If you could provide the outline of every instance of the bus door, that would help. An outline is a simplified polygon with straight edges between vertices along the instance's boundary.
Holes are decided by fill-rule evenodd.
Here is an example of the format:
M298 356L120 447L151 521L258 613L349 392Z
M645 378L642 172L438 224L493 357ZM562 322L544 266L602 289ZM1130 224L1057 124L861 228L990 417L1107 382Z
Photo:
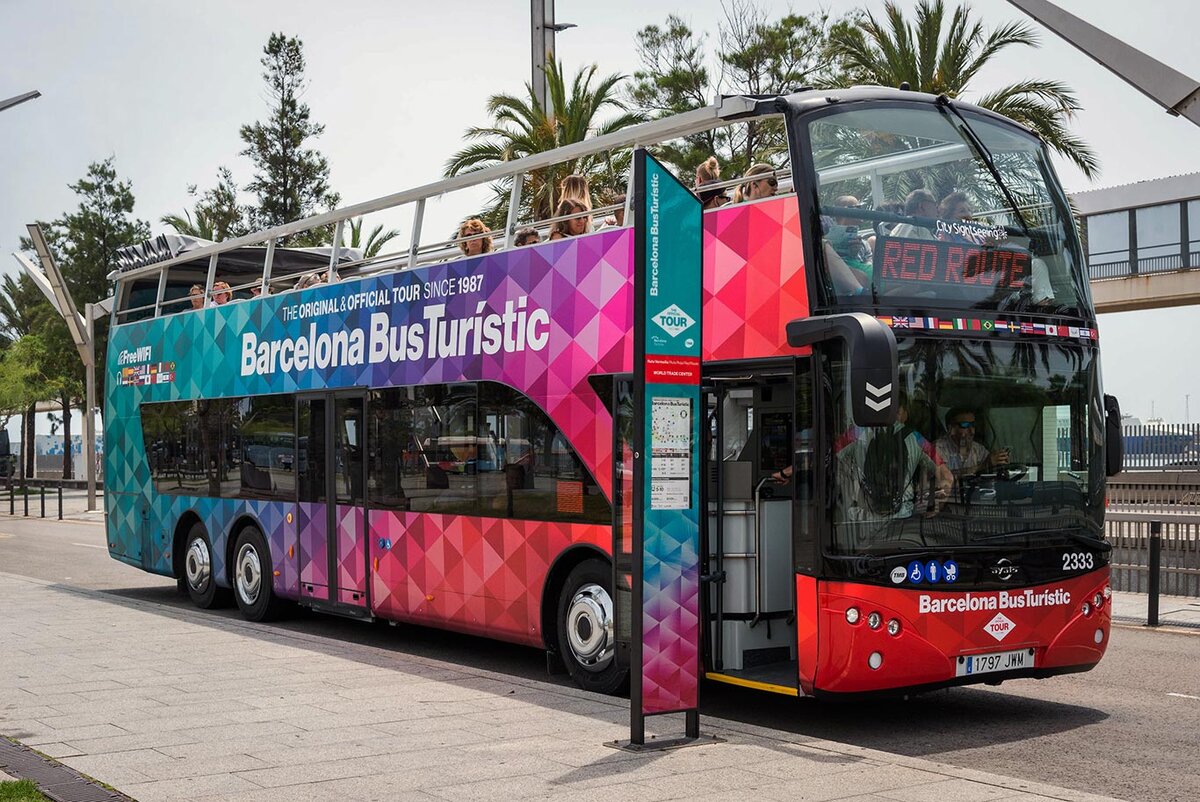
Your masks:
M297 527L300 557L300 598L315 607L333 607L343 612L368 614L367 593L367 544L365 526L365 395L358 392L299 396L297 403L297 429L299 473Z
M797 515L796 501L807 491L798 460L806 433L797 427L797 411L808 417L809 404L800 409L797 390L810 395L806 359L758 370L751 374L706 377L709 442L705 450L708 512L704 540L707 616L706 664L708 678L794 695L798 694L795 548L801 540L796 524L809 525Z

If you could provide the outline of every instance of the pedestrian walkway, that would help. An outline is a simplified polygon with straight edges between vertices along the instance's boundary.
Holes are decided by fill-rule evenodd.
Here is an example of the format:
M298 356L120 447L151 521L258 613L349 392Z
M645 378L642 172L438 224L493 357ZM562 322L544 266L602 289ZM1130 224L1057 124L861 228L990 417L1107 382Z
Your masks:
M11 736L139 800L486 800L490 799L653 800L685 799L850 800L857 802L944 799L960 801L1097 800L1098 796L708 717L702 727L726 742L660 753L630 754L604 744L628 736L628 701L545 683L214 615L0 574L0 734Z
M1194 598L1159 595L1159 626L1192 629L1200 629L1200 599ZM1121 624L1146 625L1148 619L1149 595L1144 593L1114 592L1112 602L1112 613L1116 622Z
M87 511L87 491L82 489L63 489L63 517L67 519L89 521L104 524L104 497L102 491L98 492L96 498L96 510ZM20 488L16 486L11 501L8 486L0 486L0 516L8 516L11 509L17 517L25 517L25 501ZM45 492L45 519L58 519L58 491L56 487L46 487ZM33 518L41 517L42 502L41 489L37 487L28 487L28 517Z

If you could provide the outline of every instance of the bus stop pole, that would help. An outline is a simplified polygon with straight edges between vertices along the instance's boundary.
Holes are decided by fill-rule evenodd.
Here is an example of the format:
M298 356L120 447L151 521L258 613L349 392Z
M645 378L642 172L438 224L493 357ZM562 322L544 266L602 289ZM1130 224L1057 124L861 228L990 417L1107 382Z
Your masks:
M95 406L95 379L94 304L88 302L85 306L85 319L90 356L85 365L85 374L86 393L84 421L84 437L85 473L87 485L87 510L91 512L96 510L96 459L94 414Z

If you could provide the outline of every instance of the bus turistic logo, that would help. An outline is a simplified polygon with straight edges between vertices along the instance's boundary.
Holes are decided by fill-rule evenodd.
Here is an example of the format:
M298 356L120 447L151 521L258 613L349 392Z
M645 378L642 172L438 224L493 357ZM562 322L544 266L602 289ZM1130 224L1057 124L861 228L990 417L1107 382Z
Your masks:
M985 631L999 642L1004 640L1006 636L1012 632L1015 627L1014 622L1002 613L997 613L984 627Z
M696 322L676 304L672 304L651 319L672 337L676 337Z

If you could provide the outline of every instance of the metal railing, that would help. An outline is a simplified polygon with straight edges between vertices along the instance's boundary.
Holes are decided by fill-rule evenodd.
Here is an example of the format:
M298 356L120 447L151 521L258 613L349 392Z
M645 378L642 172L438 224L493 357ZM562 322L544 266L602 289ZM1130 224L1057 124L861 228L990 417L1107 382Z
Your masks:
M447 243L422 244L422 228L426 203L448 193L508 179L514 183L505 230L494 234L499 242L509 246L516 230L528 224L521 222L520 189L527 173L590 155L652 145L725 125L755 114L760 102L757 98L734 96L723 98L710 106L642 124L535 155L460 175L201 248L168 259L109 274L109 278L127 286L135 279L161 276L172 267L210 260L204 288L204 297L211 299L218 256L242 248L266 245L262 284L265 289L272 280L271 269L275 243L289 236L333 225L334 233L329 266L327 280L333 281L346 276L345 265L337 262L341 252L343 226L346 221L377 212L410 205L413 211L412 236L407 253L381 255L370 268L360 263L359 273L374 272L371 267L386 264L394 270L462 255L457 247L447 247ZM154 309L156 315L161 313L165 280L160 280ZM633 193L627 190L627 209Z
M1200 471L1200 424L1163 424L1128 425L1122 428L1125 455L1124 466L1126 471L1151 470Z
M1156 624L1158 595L1200 598L1200 513L1110 513L1106 515L1106 537L1113 546L1111 558L1111 582L1114 590L1150 594L1151 625Z

